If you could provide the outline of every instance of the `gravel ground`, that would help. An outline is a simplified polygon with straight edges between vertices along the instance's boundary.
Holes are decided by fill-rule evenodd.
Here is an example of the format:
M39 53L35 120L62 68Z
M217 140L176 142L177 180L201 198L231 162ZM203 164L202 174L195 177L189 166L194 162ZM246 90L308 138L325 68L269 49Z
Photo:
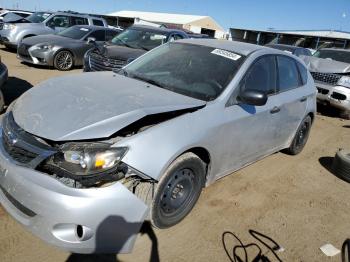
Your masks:
M326 257L319 249L324 244L331 243L339 249L343 241L350 236L350 201L349 184L341 180L329 172L329 164L338 148L350 148L350 122L339 119L334 111L323 108L323 113L317 116L308 144L299 156L289 156L282 153L277 153L218 181L204 190L196 206L189 216L180 224L170 229L160 230L145 227L145 233L139 236L132 254L124 255L101 255L91 256L73 255L52 247L33 236L12 219L0 206L0 262L13 261L144 261L171 261L229 261L222 244L222 235L226 230L236 234L245 244L258 242L248 234L250 229L260 232L272 238L286 250L277 254L284 261L340 261L340 255L330 258ZM34 85L44 80L67 73L21 64L12 53L0 48L1 60L8 66L10 78L4 89L5 101L9 102ZM226 243L230 251L238 243L228 236ZM259 243L265 254L273 261L278 260ZM253 257L257 250L249 247L248 253ZM81 69L78 69L68 73L81 73Z

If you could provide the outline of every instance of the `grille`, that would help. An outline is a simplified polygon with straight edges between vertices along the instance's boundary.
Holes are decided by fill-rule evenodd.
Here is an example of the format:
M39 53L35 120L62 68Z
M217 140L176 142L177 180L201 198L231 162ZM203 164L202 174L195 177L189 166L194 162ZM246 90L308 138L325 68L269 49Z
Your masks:
M5 115L3 119L2 142L3 148L11 158L17 162L25 165L29 167L35 167L45 159L49 156L56 152L56 150L48 145L38 141L34 136L26 132L15 123L12 113L10 113Z
M331 96L333 98L337 100L346 100L347 96L346 98L346 95L335 92L333 92Z
M332 85L336 85L339 80L342 76L337 74L327 73L311 72L312 75L315 81Z
M119 69L126 65L126 61L124 60L107 58L107 57L100 54L95 51L96 52L91 52L89 58L89 63L91 71L111 71L115 69Z
M37 154L33 153L23 149L16 146L11 143L10 139L8 136L8 135L3 132L3 144L5 151L16 161L25 164L29 163L37 157Z
M318 88L318 93L325 95L327 95L329 92L329 90L318 87L317 90Z

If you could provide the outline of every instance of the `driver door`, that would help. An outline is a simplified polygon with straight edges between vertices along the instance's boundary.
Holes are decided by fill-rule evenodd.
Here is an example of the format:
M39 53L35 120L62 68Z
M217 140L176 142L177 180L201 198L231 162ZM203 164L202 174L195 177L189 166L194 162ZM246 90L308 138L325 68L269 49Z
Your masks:
M224 154L220 154L221 158L222 168L218 173L220 174L238 169L258 159L275 151L278 146L278 142L275 138L277 135L277 128L280 118L278 117L279 109L279 100L276 94L277 77L276 66L276 60L274 56L265 56L255 61L241 81L239 87L239 92L246 89L253 89L266 92L269 96L266 104L262 106L256 106L245 104L239 101L239 94L234 94L232 99L237 101L229 105L224 109L224 122L221 128L223 138L220 147L224 150Z

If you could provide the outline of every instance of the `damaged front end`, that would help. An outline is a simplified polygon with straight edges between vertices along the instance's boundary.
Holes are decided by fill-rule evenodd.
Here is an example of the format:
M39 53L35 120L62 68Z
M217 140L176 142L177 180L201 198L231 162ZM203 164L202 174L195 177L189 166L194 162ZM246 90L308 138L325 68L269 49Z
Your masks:
M128 149L124 148L113 147L113 142L121 138L114 138L104 142L79 142L55 143L31 135L17 125L10 111L4 117L2 124L0 150L0 202L11 215L33 233L47 242L71 252L84 253L102 253L111 252L126 253L131 252L137 234L148 213L148 203L152 199L156 181L137 171L123 163L122 159Z

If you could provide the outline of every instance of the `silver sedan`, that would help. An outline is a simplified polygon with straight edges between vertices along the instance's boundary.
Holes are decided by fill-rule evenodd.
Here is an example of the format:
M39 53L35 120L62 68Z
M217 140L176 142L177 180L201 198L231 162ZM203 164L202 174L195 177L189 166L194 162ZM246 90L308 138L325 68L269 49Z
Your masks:
M112 39L122 30L106 28L99 26L72 26L56 34L44 35L29 37L22 40L18 45L17 54L18 59L31 64L52 66L59 70L65 71L71 69L75 66L82 66L84 55L87 51L95 46L95 44L101 44Z
M200 196L202 188L239 169L273 153L282 150L294 155L301 152L307 141L316 110L316 90L312 77L302 62L296 57L274 49L244 43L203 39L175 41L161 46L140 57L118 72L103 72L71 75L49 80L29 90L11 105L2 121L0 143L0 202L9 213L35 235L56 246L76 253L109 252L131 252L137 233L146 218L156 227L167 228L175 225L188 215Z

